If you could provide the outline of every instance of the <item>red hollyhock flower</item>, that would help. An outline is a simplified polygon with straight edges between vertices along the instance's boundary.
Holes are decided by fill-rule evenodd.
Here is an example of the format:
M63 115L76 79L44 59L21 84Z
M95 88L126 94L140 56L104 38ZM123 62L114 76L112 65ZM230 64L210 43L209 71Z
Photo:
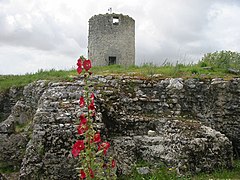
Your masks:
M80 58L79 57L77 64L77 66L82 67L82 61L84 61Z
M81 73L83 69L81 68L83 67L82 60L83 59L79 58L77 64L78 68L77 69L78 74L80 74Z
M94 142L97 143L101 142L101 137L99 132L97 132L94 136Z
M85 105L84 97L82 96L81 95L79 103L81 108Z
M88 107L89 110L95 110L94 102L92 101L90 105Z
M81 129L83 128L78 127L77 131L78 129L78 134L81 135L85 132Z
M80 177L81 179L85 179L86 177L86 172L85 174L84 170L81 169L80 172Z
M89 169L90 177L93 178L94 178L94 173L92 169L90 167Z
M77 140L73 146L72 149L72 153L74 157L77 157L82 149L83 151L85 147L84 145L84 141L82 140Z
M84 114L81 114L80 117L80 124L86 124L87 123L87 119L86 119Z
M90 97L93 102L94 100L94 93L92 93Z
M110 144L109 142L103 142L103 143L99 145L98 150L103 150L104 155L106 155L108 148L109 150Z
M113 158L112 163L112 168L115 168L116 164L116 162Z
M81 135L88 130L88 126L85 124L80 123L80 124L77 129L78 130L78 134Z
M92 66L91 65L91 61L90 60L86 60L83 62L83 66L86 71L88 71Z
M82 67L79 66L77 69L78 74L81 74L82 70L83 70Z

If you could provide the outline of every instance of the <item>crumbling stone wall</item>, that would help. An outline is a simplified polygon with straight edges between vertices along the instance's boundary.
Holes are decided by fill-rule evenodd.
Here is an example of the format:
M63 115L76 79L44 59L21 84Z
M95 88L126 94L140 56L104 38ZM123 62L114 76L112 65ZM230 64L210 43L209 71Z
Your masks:
M33 118L38 106L38 101L47 84L47 81L40 81L31 83L23 88L11 88L4 97L6 99L7 97L10 98L3 102L3 107L7 107L2 111L10 114L4 121L0 123L0 168L3 169L13 171L17 171L20 169L22 161L24 157L26 149L27 144L30 139L32 131ZM9 108L11 112L7 112L5 109Z
M234 149L236 154L240 154L240 88L240 78L236 78L231 80L226 81L221 79L211 79L207 80L191 79L184 80L180 78L176 79L153 80L145 79L121 77L119 80L112 77L107 78L111 80L102 80L108 90L105 94L102 95L103 101L107 101L108 103L102 105L103 116L110 117L111 121L106 122L112 130L112 132L130 135L133 134L141 134L146 133L145 125L146 121L150 117L175 117L187 119L194 119L202 122L202 123L215 129L226 135L233 143Z
M239 133L240 125L239 119L240 101L240 79L236 78L228 81L220 79L207 80L189 79L150 79L137 77L117 76L94 76L92 79L94 92L97 99L96 103L98 112L96 127L105 130L105 137L110 138L113 145L112 154L121 154L120 158L116 157L125 172L133 164L140 158L147 160L156 159L169 165L178 168L179 173L195 173L213 169L217 167L232 167L232 150L231 139L235 152L239 153L240 145ZM32 113L32 133L27 145L20 173L20 179L78 179L75 169L77 160L72 158L71 147L75 138L75 123L82 111L79 107L78 100L82 92L84 83L80 76L72 82L45 83L40 81L25 88L26 97L19 101L16 106L23 104L26 106L15 107L8 119L0 124L2 134L11 130L15 126L7 126L10 117L11 122L20 121L21 114L28 112L26 108L32 105L33 109ZM199 157L203 157L201 162ZM184 132L188 132L187 136Z

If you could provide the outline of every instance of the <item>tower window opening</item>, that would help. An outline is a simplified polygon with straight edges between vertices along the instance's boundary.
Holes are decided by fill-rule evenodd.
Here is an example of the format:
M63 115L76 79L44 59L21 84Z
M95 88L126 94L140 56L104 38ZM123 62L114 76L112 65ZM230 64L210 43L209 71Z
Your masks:
M116 64L116 57L115 56L111 56L109 57L109 61L108 65L112 65Z
M113 25L119 25L119 17L113 17Z

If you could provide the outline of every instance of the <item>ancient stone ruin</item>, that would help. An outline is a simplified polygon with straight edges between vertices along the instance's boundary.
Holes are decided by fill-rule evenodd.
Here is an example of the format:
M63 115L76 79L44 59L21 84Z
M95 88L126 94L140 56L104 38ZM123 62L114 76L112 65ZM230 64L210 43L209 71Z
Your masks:
M89 59L91 59L94 66L103 66L117 64L125 66L134 65L135 63L135 23L134 19L126 15L118 14L112 13L114 14L102 14L93 16L89 20L89 25L88 48L88 55Z
M163 164L174 169L181 175L208 172L220 167L232 168L233 157L240 154L240 79L236 78L226 81L219 79L200 80L196 79L161 79L120 76L94 76L92 79L94 92L96 96L97 113L96 128L101 129L103 134L112 144L111 152L117 160L119 173L127 174L131 172L131 167L140 160L144 160L157 167ZM21 89L11 89L0 96L2 98L9 97L8 101L1 100L4 115L9 117L0 123L0 162L1 166L9 167L20 171L17 178L22 179L40 180L51 179L78 179L76 169L76 161L71 154L71 148L75 138L76 131L74 122L84 109L79 108L79 100L84 84L82 77L77 77L71 82L59 82L39 81L32 83ZM14 104L10 113L8 107Z

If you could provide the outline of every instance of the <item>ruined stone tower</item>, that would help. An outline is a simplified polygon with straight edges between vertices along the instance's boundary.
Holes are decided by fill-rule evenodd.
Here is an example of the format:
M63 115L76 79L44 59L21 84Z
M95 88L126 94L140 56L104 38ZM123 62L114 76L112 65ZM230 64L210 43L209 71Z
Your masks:
M128 16L120 14L116 14L112 14L96 15L89 19L89 25L88 48L88 58L92 60L92 64L96 66L103 66L115 64L118 64L126 66L133 65L135 64L135 23L134 19Z

